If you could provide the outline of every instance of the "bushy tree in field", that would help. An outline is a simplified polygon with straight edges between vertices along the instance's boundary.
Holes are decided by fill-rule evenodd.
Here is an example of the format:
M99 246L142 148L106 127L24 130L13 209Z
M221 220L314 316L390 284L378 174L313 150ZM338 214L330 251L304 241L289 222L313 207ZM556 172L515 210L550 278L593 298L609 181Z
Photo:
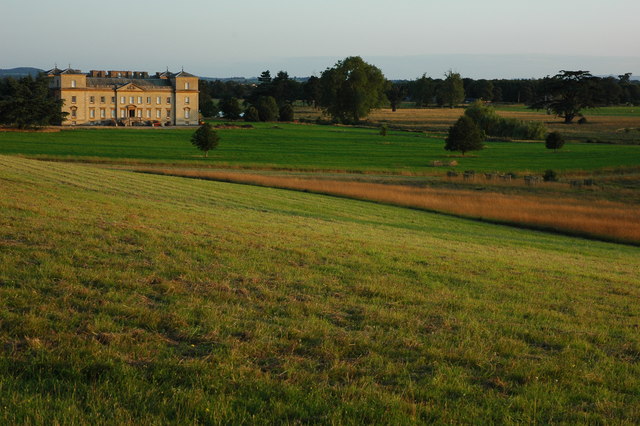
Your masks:
M470 117L463 115L458 119L454 125L450 127L448 135L445 141L445 150L452 151L460 151L463 156L467 152L482 149L485 136L483 132Z
M276 121L279 116L279 109L276 100L271 96L262 96L256 101L255 108L257 109L260 121L267 122Z
M356 123L367 116L372 109L377 108L386 100L385 92L387 82L381 70L374 66L365 62L361 57L356 56L347 58L336 63L335 66L324 71L320 78L321 93L320 100L320 106L331 116L336 120L343 123Z
M18 128L31 128L50 125L60 125L68 113L62 112L63 101L54 97L49 87L49 82L47 77L42 74L35 78L29 76L19 79L8 78L0 81L0 124L6 125Z
M553 149L555 152L564 146L565 142L564 138L560 132L555 131L548 134L545 141L545 145L547 149Z
M294 120L294 110L292 106L292 105L287 103L280 108L279 113L279 121L284 122L290 122Z
M438 88L437 95L440 99L441 105L447 105L451 108L463 101L465 96L463 81L459 73L454 73L451 69L445 74L445 78Z
M208 155L208 151L214 149L218 146L219 136L209 123L205 123L198 128L193 134L190 142L200 150L204 152L204 156L207 157Z
M220 102L220 109L224 117L225 118L233 120L239 119L242 112L241 107L237 98L233 97L225 98Z
M592 108L597 106L596 88L598 79L594 77L587 71L568 71L562 70L559 74L543 79L541 86L542 97L532 104L530 108L537 109L545 109L548 113L553 114L564 119L564 123L568 124L572 122L574 118L581 115L581 111L586 108Z

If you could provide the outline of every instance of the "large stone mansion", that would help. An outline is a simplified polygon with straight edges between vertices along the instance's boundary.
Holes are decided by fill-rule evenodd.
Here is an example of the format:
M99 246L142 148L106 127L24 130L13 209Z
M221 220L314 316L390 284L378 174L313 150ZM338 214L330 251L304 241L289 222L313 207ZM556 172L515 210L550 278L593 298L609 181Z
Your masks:
M57 68L47 71L47 75L51 78L50 85L56 95L64 101L63 111L68 113L63 125L151 125L155 126L174 125L199 125L198 109L198 77L183 71L177 73L163 72L150 76L147 72L117 71L92 71L85 73L69 68L62 70Z

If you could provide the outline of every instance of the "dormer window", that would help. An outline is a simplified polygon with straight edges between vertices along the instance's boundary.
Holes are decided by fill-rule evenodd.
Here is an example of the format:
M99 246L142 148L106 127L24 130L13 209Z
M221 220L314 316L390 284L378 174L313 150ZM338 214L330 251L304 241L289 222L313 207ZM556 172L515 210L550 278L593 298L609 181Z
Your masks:
M71 86L72 88L76 88L76 80L71 80Z
M189 82L185 82L185 90L189 90L190 89L190 85Z

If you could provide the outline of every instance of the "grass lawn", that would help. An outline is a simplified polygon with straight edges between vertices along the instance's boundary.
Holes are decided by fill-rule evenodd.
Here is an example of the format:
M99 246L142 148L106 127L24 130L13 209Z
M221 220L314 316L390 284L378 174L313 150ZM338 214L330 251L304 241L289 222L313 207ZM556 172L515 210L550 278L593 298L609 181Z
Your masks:
M30 423L348 423L622 423L640 423L640 273L640 248L514 229L377 204L274 189L129 172L0 156L0 423ZM102 131L77 133L100 138ZM139 132L140 139L163 133Z
M308 170L372 171L418 173L432 173L439 170L428 166L433 160L458 161L457 170L500 171L528 171L541 172L549 168L558 171L579 169L590 170L605 167L636 166L640 157L640 146L568 143L561 152L554 153L544 148L542 143L487 142L485 150L471 153L464 157L444 151L442 138L426 136L422 133L392 132L386 137L379 136L375 129L327 126L286 124L257 124L255 129L219 129L222 138L218 149L211 152L208 159L203 159L200 153L189 142L193 130L173 129L79 129L50 133L0 132L0 154L19 154L30 157L64 159L78 159L82 161L187 164L216 167L242 167Z

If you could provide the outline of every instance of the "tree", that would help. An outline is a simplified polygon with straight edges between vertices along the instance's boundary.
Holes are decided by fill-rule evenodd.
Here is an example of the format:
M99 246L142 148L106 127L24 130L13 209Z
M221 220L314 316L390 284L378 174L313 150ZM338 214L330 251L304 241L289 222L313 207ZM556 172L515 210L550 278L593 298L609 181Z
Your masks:
M214 149L218 146L219 136L209 123L206 122L197 129L193 134L190 142L200 150L204 152L204 156L207 157L208 155L208 151Z
M303 99L306 104L314 107L315 109L319 105L319 101L321 96L321 89L320 78L315 76L311 76L302 86L303 95Z
M386 100L385 94L386 80L380 69L367 63L359 56L347 58L336 63L335 67L326 69L320 77L321 89L320 106L331 116L336 120L343 123L356 123L367 116L372 109L377 108Z
M395 112L400 104L404 98L406 93L406 85L402 83L394 82L389 82L389 86L386 91L386 94L391 106L392 112Z
M225 118L233 120L239 119L242 112L238 99L234 97L229 97L223 99L220 103L219 107L224 117Z
M595 96L595 83L597 79L591 75L588 71L569 71L561 70L560 73L552 77L547 77L541 82L543 96L531 105L531 109L546 109L548 113L553 114L564 119L565 124L571 123L576 116L581 116L581 109L597 107Z
M445 150L450 151L460 151L464 157L465 152L477 150L481 150L483 147L483 142L485 137L484 133L469 116L463 115L457 121L454 125L450 127L448 135L445 141Z
M267 122L276 121L279 116L279 109L275 99L270 96L262 96L256 101L255 108L257 109L260 121Z
M285 104L280 108L279 113L279 121L284 122L290 122L294 121L294 110L291 104Z
M555 153L556 151L564 146L565 142L564 138L560 132L555 131L548 134L545 140L545 145L547 149L553 149Z
M199 102L199 108L202 115L207 118L216 117L220 111L219 110L213 99L207 91L200 91Z
M427 77L425 73L421 77L409 83L408 89L411 100L415 102L415 106L418 107L428 106L432 101L435 95L436 82L431 77Z
M447 105L451 108L463 101L465 96L463 81L459 73L455 73L450 69L445 75L445 79L439 87L438 94L442 101L442 105Z
M258 111L254 106L249 106L246 110L243 119L248 122L256 122L260 121L260 119Z
M62 111L63 101L54 97L49 87L49 79L42 74L35 78L29 76L16 80L12 78L8 78L3 81L0 88L0 124L21 128L31 128L50 125L60 125L68 113Z

